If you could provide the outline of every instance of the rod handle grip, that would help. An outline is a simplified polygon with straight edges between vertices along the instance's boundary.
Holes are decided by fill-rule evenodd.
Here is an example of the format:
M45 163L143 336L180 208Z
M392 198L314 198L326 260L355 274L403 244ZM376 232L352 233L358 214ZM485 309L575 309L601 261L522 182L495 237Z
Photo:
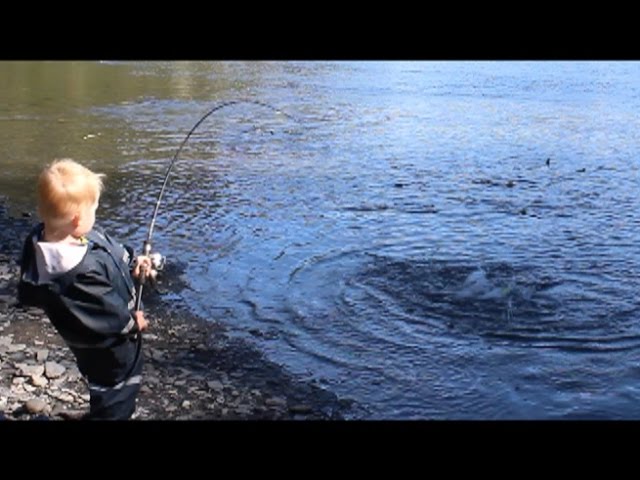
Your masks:
M136 291L136 295L135 308L136 311L141 310L142 293L145 280L145 276L143 271L141 274ZM151 249L151 245L150 241L146 240L145 239L143 247L143 255L149 256Z

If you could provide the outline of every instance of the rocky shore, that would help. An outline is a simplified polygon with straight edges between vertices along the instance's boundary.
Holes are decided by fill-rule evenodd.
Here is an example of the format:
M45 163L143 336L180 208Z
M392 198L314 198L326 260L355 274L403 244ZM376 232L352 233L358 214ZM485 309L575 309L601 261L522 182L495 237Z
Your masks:
M145 367L142 386L134 419L143 420L341 420L352 405L350 401L338 399L334 394L313 383L299 381L280 366L269 361L258 351L246 342L230 337L221 324L193 316L178 300L166 300L159 294L145 291L146 312L151 328L144 334ZM19 270L17 262L23 239L35 220L27 214L18 218L9 216L0 198L0 420L78 420L88 409L88 391L85 380L78 371L72 355L41 310L23 307L17 303L16 292ZM164 289L178 289L179 271L165 272Z

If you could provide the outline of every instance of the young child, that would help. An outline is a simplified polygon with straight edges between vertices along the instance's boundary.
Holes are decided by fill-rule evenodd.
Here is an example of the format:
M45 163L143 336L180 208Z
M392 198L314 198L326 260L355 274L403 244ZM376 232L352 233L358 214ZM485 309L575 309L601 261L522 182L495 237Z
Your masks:
M38 214L42 222L33 229L25 240L21 260L21 275L18 287L18 299L23 304L43 308L52 323L76 357L78 368L88 381L90 396L90 410L85 419L129 419L135 410L136 398L139 392L143 362L141 332L147 328L147 322L142 311L135 311L135 288L132 276L138 278L151 272L151 264L148 257L140 256L134 259L132 249L117 242L94 224L104 175L94 173L71 159L55 160L41 172L37 187Z

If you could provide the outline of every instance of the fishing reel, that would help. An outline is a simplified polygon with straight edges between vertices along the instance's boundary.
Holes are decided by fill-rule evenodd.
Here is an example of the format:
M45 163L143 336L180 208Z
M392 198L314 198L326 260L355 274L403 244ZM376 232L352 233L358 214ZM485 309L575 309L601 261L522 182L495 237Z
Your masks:
M158 252L148 253L147 255L151 262L151 267L149 272L149 276L148 280L152 283L153 286L156 286L158 272L163 270L166 263L166 257Z
M152 288L158 292L160 292L158 285L158 272L164 269L166 261L166 257L157 252L148 254L151 261L151 267L148 274L148 278L146 280ZM141 281L144 283L144 279Z
M158 252L151 252L151 245L149 241L145 241L143 248L143 255L148 257L151 262L151 267L148 276L142 275L141 274L137 287L135 310L140 310L141 306L142 291L144 284L148 282L156 291L158 291L157 280L157 274L164 269L166 262L166 257Z
M151 269L157 271L162 271L166 263L166 257L158 252L151 253L151 244L148 240L144 242L143 249L143 255L149 257L151 264Z
M148 283L150 287L154 289L157 293L162 294L167 292L160 289L158 282L158 272L163 270L166 263L166 257L161 254L155 251L154 253L147 254L151 261L150 275L148 279Z
M153 253L150 253L149 256L150 259L152 264L152 269L159 271L163 270L164 267L166 263L166 257L161 254L157 252Z

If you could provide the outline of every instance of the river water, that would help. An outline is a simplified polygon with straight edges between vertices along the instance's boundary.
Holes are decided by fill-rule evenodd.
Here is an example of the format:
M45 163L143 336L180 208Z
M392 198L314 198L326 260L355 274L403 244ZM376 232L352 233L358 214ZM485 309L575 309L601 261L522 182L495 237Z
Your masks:
M203 123L189 141L171 175L154 234L155 248L186 268L187 289L179 293L197 314L221 321L293 373L358 402L352 417L372 419L640 419L639 230L640 62L90 62L1 62L0 72L0 137L2 144L0 191L18 211L33 209L33 184L39 170L54 157L71 157L108 176L98 216L104 227L137 247L141 246L166 167L188 130L215 103L244 98L269 103L287 115L249 103L217 111Z

